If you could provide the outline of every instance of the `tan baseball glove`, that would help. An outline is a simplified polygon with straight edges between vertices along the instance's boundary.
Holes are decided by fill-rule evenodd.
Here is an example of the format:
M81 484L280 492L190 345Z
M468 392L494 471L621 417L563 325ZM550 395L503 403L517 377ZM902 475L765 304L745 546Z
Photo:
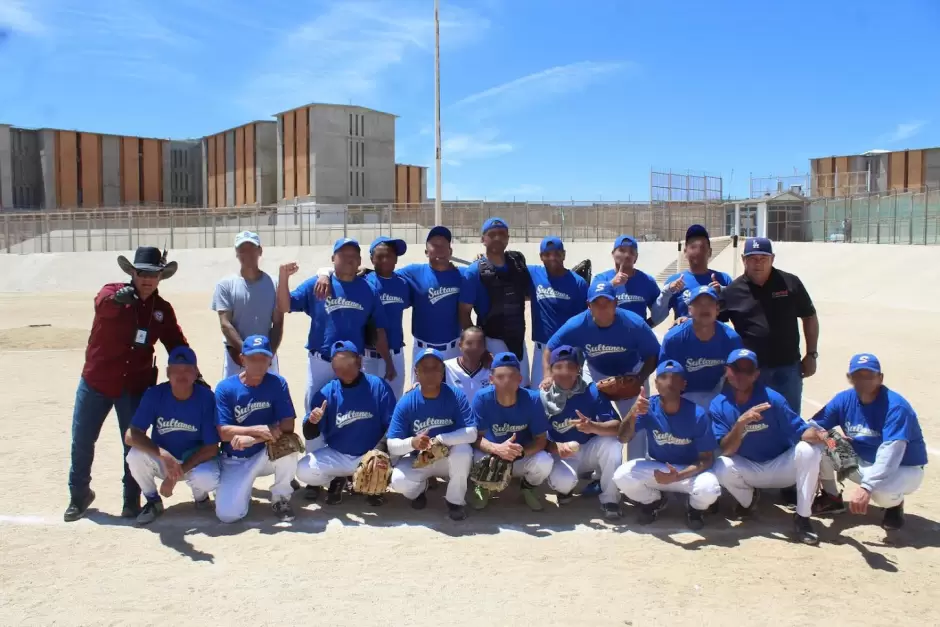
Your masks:
M606 378L596 383L597 390L613 401L629 399L638 396L642 388L642 384L637 377L629 376L617 376Z
M440 460L449 456L450 449L435 437L431 442L431 446L425 450L419 451L413 462L413 468L422 468L433 464Z
M384 452L373 449L363 456L353 476L353 492L369 496L377 496L385 493L389 484L392 470L389 456Z
M303 440L295 433L292 432L288 433L283 433L277 440L266 442L266 449L269 460L274 461L293 453L301 453L305 452L305 446Z

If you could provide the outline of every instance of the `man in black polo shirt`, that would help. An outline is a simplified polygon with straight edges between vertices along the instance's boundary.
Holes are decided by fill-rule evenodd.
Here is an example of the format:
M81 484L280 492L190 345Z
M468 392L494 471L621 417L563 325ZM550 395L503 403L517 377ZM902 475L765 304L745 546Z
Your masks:
M815 374L819 328L815 308L799 277L773 267L774 256L770 239L760 237L746 239L743 256L744 273L720 292L721 320L731 322L743 341L744 346L757 354L761 371L760 381L782 395L793 410L799 414L801 409L802 379ZM798 318L802 320L806 352L801 359Z

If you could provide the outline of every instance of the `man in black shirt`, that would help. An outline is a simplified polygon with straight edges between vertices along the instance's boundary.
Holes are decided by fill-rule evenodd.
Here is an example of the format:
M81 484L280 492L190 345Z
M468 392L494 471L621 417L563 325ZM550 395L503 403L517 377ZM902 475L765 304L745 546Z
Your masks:
M774 256L770 239L758 237L746 239L743 256L744 273L720 292L721 320L731 322L743 341L744 346L757 354L761 370L760 381L781 394L796 414L801 412L802 378L813 376L816 371L817 347L819 328L815 307L799 277L773 267ZM806 352L801 358L798 318L802 320Z

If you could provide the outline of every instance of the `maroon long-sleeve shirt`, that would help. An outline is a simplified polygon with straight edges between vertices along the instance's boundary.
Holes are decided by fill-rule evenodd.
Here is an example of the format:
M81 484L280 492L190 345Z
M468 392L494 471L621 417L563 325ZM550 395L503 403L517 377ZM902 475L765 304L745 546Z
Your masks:
M121 305L113 300L114 295L126 283L112 283L104 285L95 298L95 313L86 353L82 377L91 388L108 397L117 398L125 391L137 395L142 394L152 382L153 348L158 340L162 342L167 352L180 345L189 344L178 324L173 307L155 292L151 297L134 305ZM135 346L135 339L139 329L147 329L146 345Z

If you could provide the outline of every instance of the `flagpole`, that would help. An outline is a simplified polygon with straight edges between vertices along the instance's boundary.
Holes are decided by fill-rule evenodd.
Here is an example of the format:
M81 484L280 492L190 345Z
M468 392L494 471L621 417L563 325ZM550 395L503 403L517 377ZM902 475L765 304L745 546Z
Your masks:
M442 208L442 176L441 143L440 104L440 36L439 13L439 0L435 0L434 7L435 41L435 143L436 147L435 168L436 185L435 190L435 204L434 225L443 225Z

